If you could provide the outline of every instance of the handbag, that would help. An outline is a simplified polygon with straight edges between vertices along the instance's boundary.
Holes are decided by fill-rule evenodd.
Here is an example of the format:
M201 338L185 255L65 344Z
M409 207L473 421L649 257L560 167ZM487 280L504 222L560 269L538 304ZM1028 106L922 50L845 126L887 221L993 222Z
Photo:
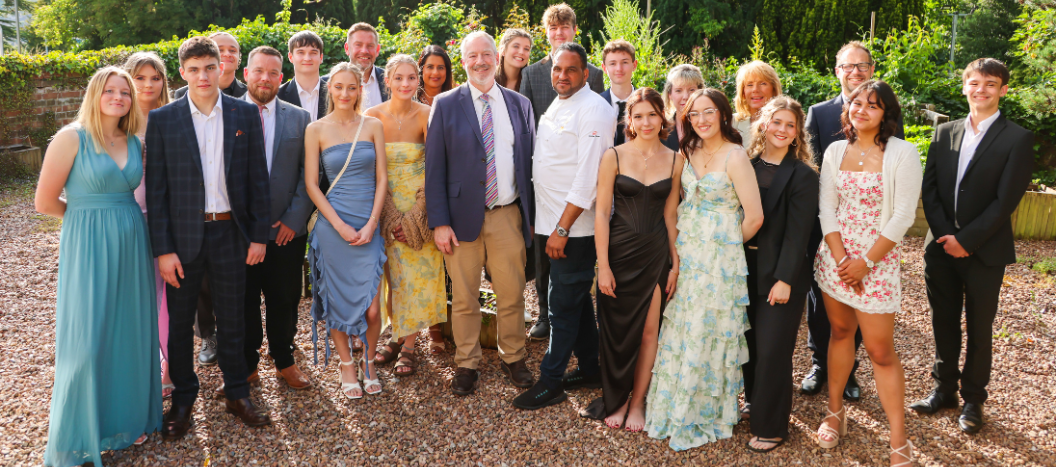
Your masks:
M363 126L366 118L361 116L361 122L357 130L344 165L341 170L332 182L325 195L328 196L330 192L335 187L347 168L357 144ZM307 225L307 229L310 234L313 231L319 215L319 211L317 208L311 215Z

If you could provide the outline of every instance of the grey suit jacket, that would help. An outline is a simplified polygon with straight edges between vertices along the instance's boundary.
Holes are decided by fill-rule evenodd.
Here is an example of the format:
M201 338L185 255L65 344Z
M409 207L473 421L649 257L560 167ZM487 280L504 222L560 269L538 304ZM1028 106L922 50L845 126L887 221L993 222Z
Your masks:
M307 111L282 100L278 100L275 127L275 137L265 143L273 146L273 158L269 179L271 200L270 209L270 226L279 220L288 227L296 231L296 237L307 234L306 224L314 206L306 192L304 172L305 132L311 118ZM270 228L269 240L275 240L279 228Z
M551 73L552 63L548 56L541 60L522 69L519 93L528 98L532 104L536 125L557 95L552 85ZM593 91L600 94L606 89L604 85L604 75L602 70L588 63L586 67L589 71L587 80L590 87Z

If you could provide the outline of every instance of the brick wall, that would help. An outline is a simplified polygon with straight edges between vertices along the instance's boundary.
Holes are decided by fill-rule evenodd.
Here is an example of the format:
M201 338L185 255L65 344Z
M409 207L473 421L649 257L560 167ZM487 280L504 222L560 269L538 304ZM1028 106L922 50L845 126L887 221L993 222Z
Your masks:
M0 141L0 146L22 144L42 147L46 146L47 141L29 141L30 131L42 129L46 125L45 118L45 113L50 112L54 113L54 124L56 129L61 127L71 122L75 119L85 93L84 84L72 85L71 83L84 82L84 77L80 75L70 75L64 79L57 79L49 75L44 75L35 80L31 85L35 88L31 100L31 114L27 116L20 116L19 111L4 109L3 116L7 129L4 141Z

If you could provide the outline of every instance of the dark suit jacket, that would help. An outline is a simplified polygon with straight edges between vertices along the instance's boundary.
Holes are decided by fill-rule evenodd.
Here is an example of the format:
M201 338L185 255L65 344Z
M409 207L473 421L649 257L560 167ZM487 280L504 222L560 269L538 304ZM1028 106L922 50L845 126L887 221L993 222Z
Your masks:
M552 65L549 56L522 69L519 93L528 98L532 105L535 122L539 121L542 115L547 109L557 96L557 94L552 85L551 71ZM588 62L587 67L589 71L587 80L590 87L594 92L599 93L604 92L604 72Z
M433 103L433 117L427 133L425 164L425 191L429 228L450 225L460 241L475 241L478 237L484 220L485 208L486 153L478 119L473 104L469 83L436 96ZM513 149L516 185L518 190L524 239L527 247L532 244L530 231L535 215L532 176L532 160L535 136L535 123L530 102L524 96L499 86L513 127L515 141Z
M197 258L204 236L205 191L201 160L188 99L182 98L150 112L146 134L146 200L150 215L148 219L154 256L159 256L176 252L184 262ZM220 94L224 127L223 132L225 181L233 219L246 242L267 244L269 229L269 186L261 120L255 104Z
M617 115L617 124L613 146L617 146L624 143L626 141L626 137L624 133L625 125L625 115ZM600 93L600 96L607 102L611 104L612 100L611 92L611 88L609 88ZM624 112L626 114L626 108Z
M968 253L977 257L987 266L1001 266L1016 262L1011 218L1029 184L1034 166L1033 147L1034 137L1032 133L1000 115L986 132L966 170L960 185L956 206L954 200L959 155L967 119L941 124L935 131L929 150L922 185L923 207L933 238L953 234ZM932 241L925 248L934 253L943 253L942 245Z
M236 78L232 82L228 87L221 90L223 94L238 98L242 98L248 91L247 86ZM173 92L173 100L185 98L187 91L187 87L186 85Z
M814 251L809 251L808 244L819 209L819 174L804 163L786 155L778 169L763 201L764 223L753 240L758 248L757 263L749 266L749 280L756 280L759 294L768 295L775 282L780 280L799 290L809 288Z
M303 109L294 79L293 78L280 86L277 97L281 100ZM321 76L318 103L317 118L321 118L326 115L327 105L327 83L330 76Z
M306 235L307 231L307 220L315 206L306 193L304 170L304 138L306 128L310 122L310 116L307 111L279 99L277 103L275 134L266 144L273 144L273 157L270 175L270 211L269 226L279 221L296 231L296 236ZM269 240L275 239L280 228L270 228Z

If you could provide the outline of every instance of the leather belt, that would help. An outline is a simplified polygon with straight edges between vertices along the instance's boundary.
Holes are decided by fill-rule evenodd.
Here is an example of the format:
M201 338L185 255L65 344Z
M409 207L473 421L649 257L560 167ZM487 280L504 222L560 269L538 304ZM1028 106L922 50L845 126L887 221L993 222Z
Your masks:
M204 218L205 222L220 221L227 220L231 220L231 211L219 213L205 213Z
M485 208L487 209L485 210L492 211L502 208L519 204L520 201L519 197L513 201L509 203L502 205L497 205L493 207L489 208Z

